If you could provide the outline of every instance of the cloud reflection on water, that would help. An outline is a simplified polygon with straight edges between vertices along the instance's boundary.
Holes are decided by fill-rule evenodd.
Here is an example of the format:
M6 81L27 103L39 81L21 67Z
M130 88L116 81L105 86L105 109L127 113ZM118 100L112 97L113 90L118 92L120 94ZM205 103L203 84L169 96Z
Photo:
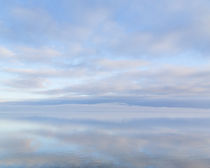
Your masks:
M25 117L14 119L1 119L0 132L1 136L0 141L0 167L11 168L24 168L29 167L36 168L92 168L96 167L107 168L117 167L122 168L195 168L207 168L210 164L210 136L207 129L210 124L210 119L189 119L191 118L179 119L160 118L152 119L133 119L121 121L108 121L84 119L67 119L48 117L44 118L38 117Z

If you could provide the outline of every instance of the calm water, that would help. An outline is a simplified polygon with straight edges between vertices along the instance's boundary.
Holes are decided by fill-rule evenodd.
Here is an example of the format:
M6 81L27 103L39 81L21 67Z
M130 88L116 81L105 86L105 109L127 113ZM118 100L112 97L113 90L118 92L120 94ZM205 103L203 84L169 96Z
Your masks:
M19 116L17 117L2 117L0 121L0 167L3 168L206 168L210 167L210 136L209 131L210 119L182 118L173 119L167 118L139 118L134 115L126 119L106 118L89 117L83 118L76 117L48 116Z

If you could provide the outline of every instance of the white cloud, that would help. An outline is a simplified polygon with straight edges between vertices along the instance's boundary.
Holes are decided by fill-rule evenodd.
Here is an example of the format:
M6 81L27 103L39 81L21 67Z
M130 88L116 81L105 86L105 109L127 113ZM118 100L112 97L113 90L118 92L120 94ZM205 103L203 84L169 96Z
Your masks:
M4 58L8 59L10 59L16 54L12 53L14 52L5 47L0 46L0 58L6 59Z
M122 59L118 60L106 59L99 59L98 62L100 68L100 65L103 69L103 67L108 69L115 70L113 69L124 71L129 71L129 70L141 68L148 64L146 61L140 60L128 60Z

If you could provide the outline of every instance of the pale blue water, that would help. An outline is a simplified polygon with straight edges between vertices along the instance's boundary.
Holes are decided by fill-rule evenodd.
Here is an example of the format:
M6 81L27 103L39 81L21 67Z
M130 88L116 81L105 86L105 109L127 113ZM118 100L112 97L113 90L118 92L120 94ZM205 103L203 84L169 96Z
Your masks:
M3 117L0 121L0 168L210 168L210 135L209 133L210 119L197 119L181 118L177 119L161 118L149 118L135 119L135 116L128 119L121 120L107 119L90 119L70 118L61 117L20 116L16 117Z

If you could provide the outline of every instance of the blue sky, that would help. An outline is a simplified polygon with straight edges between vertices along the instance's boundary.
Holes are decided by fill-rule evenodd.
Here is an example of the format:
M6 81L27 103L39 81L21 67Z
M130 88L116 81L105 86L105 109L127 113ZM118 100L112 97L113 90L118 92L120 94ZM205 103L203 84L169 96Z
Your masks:
M210 5L208 0L162 0L158 1L138 0L108 0L104 1L98 0L20 0L0 0L0 89L1 110L8 110L10 103L22 105L30 105L34 107L45 105L81 104L92 105L107 103L107 108L115 104L125 104L129 106L166 108L173 109L177 108L206 110L210 108L209 102L210 66L210 51L209 47L210 41Z

